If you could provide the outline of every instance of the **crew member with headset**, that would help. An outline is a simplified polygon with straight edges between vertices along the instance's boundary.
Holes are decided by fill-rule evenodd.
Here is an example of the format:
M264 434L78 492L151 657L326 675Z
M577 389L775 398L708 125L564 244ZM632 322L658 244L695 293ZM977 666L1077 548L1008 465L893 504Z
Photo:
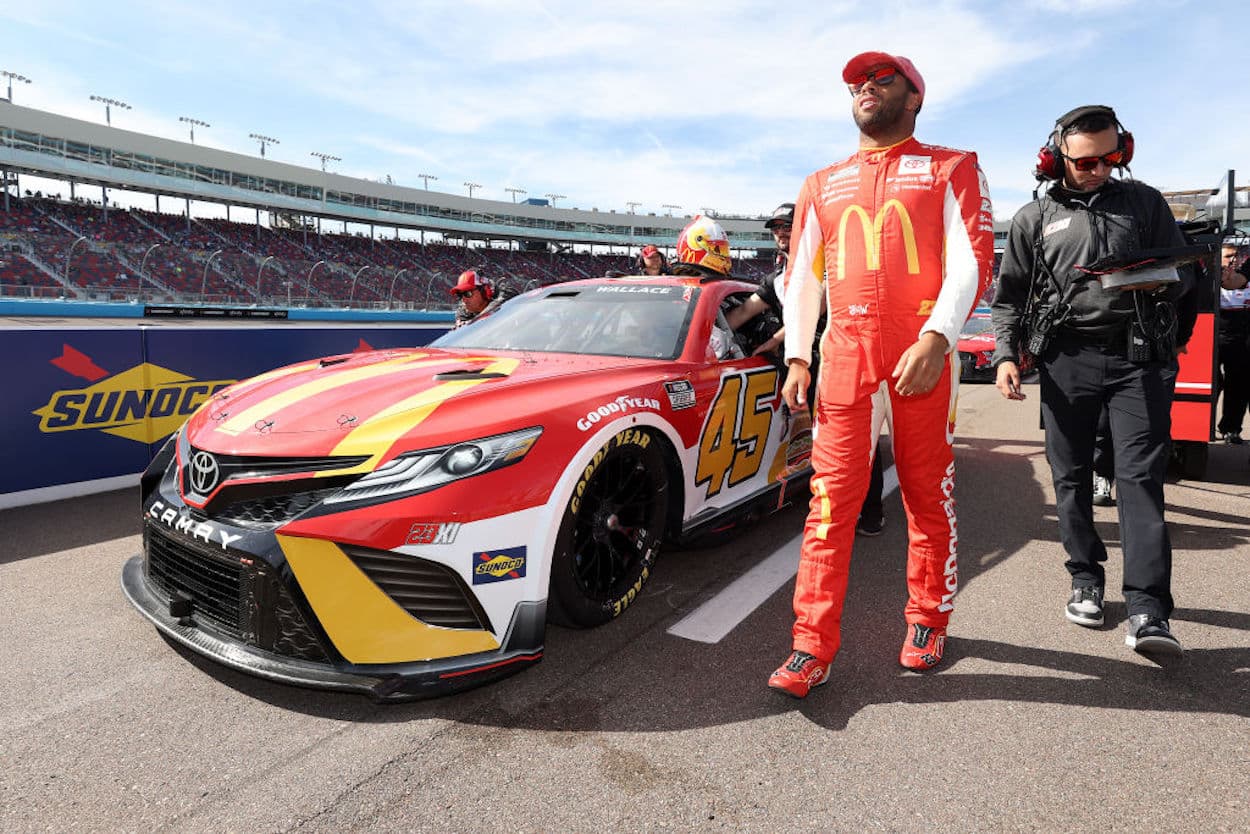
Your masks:
M450 293L459 300L455 318L455 329L490 315L515 294L505 286L497 287L494 282L481 276L474 270L466 270L459 276L458 283L450 289Z
M1111 178L1114 171L1127 171L1135 144L1110 107L1089 104L1060 116L1035 168L1041 195L1017 212L1011 224L992 310L996 334L996 386L1007 400L1022 401L1018 358L1022 349L1037 357L1046 452L1052 471L1061 539L1072 584L1064 616L1078 625L1095 628L1103 623L1106 548L1095 527L1091 505L1094 447L1100 412L1107 407L1111 431L1124 568L1123 591L1129 616L1126 644L1139 652L1179 655L1182 647L1170 631L1172 549L1164 517L1164 480L1170 447L1170 411L1177 372L1175 299L1182 282L1131 284L1119 288L1078 268L1145 250L1185 245L1167 202L1156 189L1127 177Z

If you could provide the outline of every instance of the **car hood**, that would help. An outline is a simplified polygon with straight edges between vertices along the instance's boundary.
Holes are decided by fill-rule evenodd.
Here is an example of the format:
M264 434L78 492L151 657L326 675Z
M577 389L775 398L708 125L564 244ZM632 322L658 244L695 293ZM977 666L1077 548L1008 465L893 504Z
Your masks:
M239 383L215 394L187 423L187 440L195 447L232 455L368 455L375 458L386 450L429 447L545 423L555 415L579 416L579 404L597 402L618 392L640 393L668 377L656 361L610 357L429 348L367 352L326 358L285 367Z

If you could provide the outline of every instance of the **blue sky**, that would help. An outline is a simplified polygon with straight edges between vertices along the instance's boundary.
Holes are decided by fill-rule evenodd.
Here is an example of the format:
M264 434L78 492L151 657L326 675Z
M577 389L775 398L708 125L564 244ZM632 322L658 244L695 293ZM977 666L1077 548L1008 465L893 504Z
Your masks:
M318 168L313 151L339 156L331 171L420 187L419 173L437 176L430 189L465 194L464 181L481 184L475 197L509 201L508 187L525 189L529 197L560 194L559 206L663 212L665 204L739 214L763 213L795 196L804 174L853 152L857 139L839 69L854 53L875 48L911 57L926 79L928 92L916 135L926 142L976 150L989 179L998 218L1005 219L1030 198L1034 159L1056 116L1082 103L1111 104L1136 138L1135 177L1165 189L1214 187L1229 167L1250 184L1250 3L1152 0L1017 0L1011 3L963 2L790 3L528 2L359 0L355 2L82 2L2 0L0 67L34 79L13 89L16 103L101 122L105 112L91 94L127 101L134 109L113 113L114 126L185 140L184 115L212 124L195 132L198 143L255 155L254 132L278 138L268 157Z

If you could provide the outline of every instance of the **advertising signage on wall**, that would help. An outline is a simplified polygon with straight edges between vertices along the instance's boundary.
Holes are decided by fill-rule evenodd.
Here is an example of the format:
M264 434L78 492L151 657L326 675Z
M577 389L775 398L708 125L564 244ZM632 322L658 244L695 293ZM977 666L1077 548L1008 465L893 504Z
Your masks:
M276 324L272 327L141 327L137 325L105 328L0 330L0 355L9 359L9 389L0 402L0 422L4 435L0 450L0 508L58 497L58 487L80 484L76 494L86 491L81 485L98 483L110 489L118 478L140 474L163 441L215 392L234 382L300 360L364 350L420 346L446 331L444 327L294 327Z

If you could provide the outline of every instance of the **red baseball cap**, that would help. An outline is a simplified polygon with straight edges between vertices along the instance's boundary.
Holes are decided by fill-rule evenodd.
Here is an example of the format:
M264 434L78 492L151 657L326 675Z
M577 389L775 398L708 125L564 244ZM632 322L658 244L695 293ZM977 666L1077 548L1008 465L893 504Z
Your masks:
M851 58L845 66L842 75L844 82L848 84L875 67L883 65L890 65L896 68L917 90L923 103L925 84L923 78L914 65L908 58L877 51L870 51L861 53Z
M458 284L448 291L453 294L475 290L487 286L489 282L479 277L475 270L467 270L460 275Z
M644 257L649 257L658 253L659 251L657 246L653 244L648 244L643 246L640 254Z

